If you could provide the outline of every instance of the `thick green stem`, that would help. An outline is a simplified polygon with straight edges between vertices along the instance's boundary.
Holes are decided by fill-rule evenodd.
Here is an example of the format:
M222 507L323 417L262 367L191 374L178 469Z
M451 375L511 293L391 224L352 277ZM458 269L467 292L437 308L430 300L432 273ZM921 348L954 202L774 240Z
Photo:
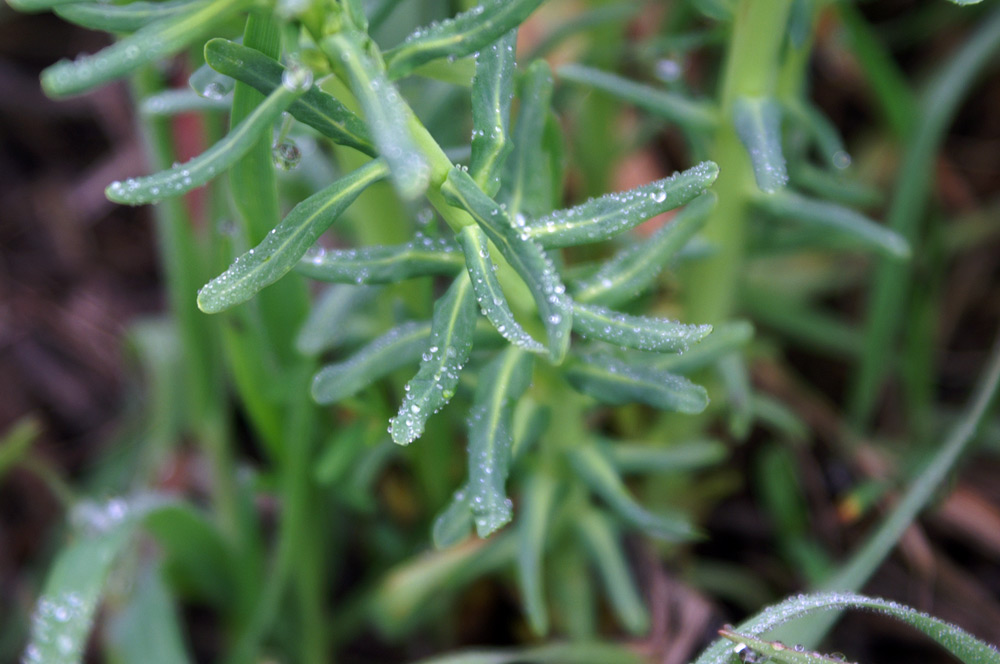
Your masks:
M699 262L688 270L687 319L710 323L719 323L733 312L743 268L747 213L751 197L757 188L748 154L737 135L732 120L734 101L743 96L765 96L774 94L779 70L779 51L784 41L791 0L741 0L735 13L733 32L725 67L721 95L721 121L715 134L713 155L720 168L720 174L714 188L719 197L718 207L705 228L705 237L716 246L717 251L712 257Z

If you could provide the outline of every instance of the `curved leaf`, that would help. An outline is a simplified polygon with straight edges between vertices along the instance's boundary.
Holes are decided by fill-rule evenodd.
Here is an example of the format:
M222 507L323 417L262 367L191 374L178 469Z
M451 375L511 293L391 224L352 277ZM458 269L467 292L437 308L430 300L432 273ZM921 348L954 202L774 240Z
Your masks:
M409 322L396 327L367 345L345 361L325 366L314 376L311 391L314 400L321 404L331 404L353 395L387 374L401 367L418 362L427 348L431 334L430 322Z
M781 189L787 184L788 178L781 142L781 107L774 99L741 97L735 101L733 109L733 122L738 135L747 151L754 173L758 188L765 193L773 193Z
M252 0L205 0L192 6L191 11L153 23L93 55L80 57L73 61L63 60L47 68L42 74L42 87L49 96L58 97L78 94L121 77L143 65L178 52L252 4Z
M155 202L163 198L180 195L203 185L232 166L257 143L295 99L303 93L303 88L286 85L280 85L242 122L225 137L199 156L185 163L149 176L113 182L106 188L106 195L109 200L119 203L135 205Z
M515 68L515 49L518 31L513 30L476 54L476 73L472 82L472 107L473 127L469 173L487 194L494 196L500 186L500 175L505 161L513 146L509 139L509 120L513 91L513 80Z
M607 194L569 209L559 210L539 218L528 221L522 232L545 247L563 247L602 241L635 227L654 216L685 204L703 193L715 180L718 175L718 167L714 162L706 161L694 167L666 178L623 192Z
M490 259L486 236L478 226L470 225L462 229L459 239L465 254L465 262L481 311L503 337L515 345L535 353L545 352L545 347L529 335L516 320L507 302L495 273L495 266Z
M365 247L354 249L319 249L308 252L297 265L296 272L313 279L329 282L363 284L390 284L417 277L434 275L453 276L465 266L462 254L452 241L442 238L421 237L405 244L384 246Z
M410 444L422 434L427 419L449 401L453 395L461 371L471 352L476 319L476 307L470 281L463 273L453 283L445 295L435 303L431 328L431 337L417 374L406 386L406 392L398 413L390 422L390 431L393 441L401 445Z
M481 4L452 18L419 29L409 36L398 46L384 53L390 78L397 78L409 74L416 67L432 60L446 57L455 58L466 56L491 44L516 27L541 4L544 0L485 0Z
M338 144L349 146L371 156L377 155L365 123L333 96L314 85L290 106L288 110L297 120L315 129ZM206 43L205 50L206 63L216 71L251 86L264 94L268 94L279 85L286 70L280 63L256 50L225 39L215 38Z
M340 216L369 185L385 177L387 169L382 160L374 160L299 203L264 239L258 246L237 259L225 272L208 283L199 291L197 301L199 308L206 313L217 313L248 300L265 287L273 283L289 272L326 229Z
M569 347L572 322L572 306L552 262L540 247L515 229L505 212L479 188L467 173L457 168L453 168L441 190L449 204L467 210L528 287L532 294L548 336L548 348L554 362L561 362Z

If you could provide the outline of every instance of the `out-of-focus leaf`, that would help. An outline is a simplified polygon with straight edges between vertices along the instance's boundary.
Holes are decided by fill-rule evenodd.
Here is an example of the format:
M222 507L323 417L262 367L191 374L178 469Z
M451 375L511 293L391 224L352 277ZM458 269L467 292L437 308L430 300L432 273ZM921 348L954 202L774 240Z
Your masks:
M650 365L661 370L686 374L714 364L721 358L737 350L748 343L754 334L754 327L747 321L735 320L715 326L712 333L689 351L683 354L647 356ZM642 361L637 358L636 362Z
M614 405L621 405L639 402L664 410L695 414L704 410L708 404L708 397L705 389L680 376L650 366L629 363L607 355L588 355L584 361L575 362L567 369L566 378L577 390L602 402Z
M774 99L742 97L736 100L733 110L733 120L735 128L748 153L758 187L764 193L773 193L783 188L788 180L786 164L781 145L781 107Z
M618 471L624 473L677 473L692 472L721 462L727 455L727 446L718 440L704 439L670 444L666 446L656 443L644 443L621 441L607 441L599 443L600 451Z
M136 662L147 664L185 664L191 661L184 642L174 603L161 577L160 570L154 566L148 566L143 572L135 585L125 606L111 618L108 628L108 661L114 664L132 664Z
M542 574L543 557L549 532L549 519L554 506L556 494L556 484L552 478L542 470L531 476L524 491L518 526L518 579L526 613L531 627L535 634L543 636L548 633L549 620L544 594L544 586Z
M156 21L175 17L183 14L197 6L201 0L169 0L162 2L148 2L140 0L126 5L120 5L101 3L78 3L61 5L54 8L54 12L62 19L88 29L119 33L134 32Z
M435 547L440 550L450 548L468 537L473 524L473 516L469 501L469 487L466 483L456 491L447 505L435 518L432 529L432 537Z
M349 315L361 301L370 298L374 289L363 287L340 285L335 285L326 290L311 309L295 340L296 349L304 355L316 355L335 347L342 342L348 329Z

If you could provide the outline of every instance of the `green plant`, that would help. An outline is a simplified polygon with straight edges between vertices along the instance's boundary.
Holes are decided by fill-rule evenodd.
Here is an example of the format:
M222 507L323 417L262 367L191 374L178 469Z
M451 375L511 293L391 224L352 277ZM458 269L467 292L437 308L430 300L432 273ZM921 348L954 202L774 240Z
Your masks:
M827 269L845 251L870 253L881 267L879 298L890 297L918 238L908 225L935 141L967 86L1000 45L1000 12L989 13L930 96L948 99L916 127L915 166L903 174L888 229L857 210L878 196L844 172L850 161L835 128L807 98L806 77L816 18L830 4L850 18L851 6L814 0L684 2L673 18L697 44L700 15L712 16L728 29L716 99L634 82L591 63L559 67L561 102L547 60L515 58L518 29L542 0L490 0L396 40L391 30L420 23L393 2L194 0L99 5L20 0L19 10L55 9L66 21L126 35L100 53L49 67L41 83L53 97L76 94L130 74L156 173L108 185L107 197L123 204L159 203L154 210L174 319L158 331L179 340L183 403L157 417L199 441L212 467L210 512L130 486L135 498L74 505L81 537L60 554L38 606L26 661L79 661L113 561L131 555L139 581L108 627L110 652L120 661L138 661L144 647L136 634L157 634L165 663L188 659L172 605L174 593L212 606L229 641L217 657L243 663L273 650L296 662L324 662L367 621L391 638L405 636L442 610L455 590L481 575L514 568L530 629L545 637L555 612L559 631L580 642L599 636L588 564L597 569L620 626L638 636L651 622L622 542L627 528L660 540L664 556L698 536L690 473L723 460L727 447L711 435L724 415L732 439L744 439L755 420L799 424L785 409L752 393L743 350L753 333L742 312L823 349L864 355L856 421L865 423L879 376L871 363L893 331L888 309L875 309L864 343L810 302L821 290L785 299L775 278L744 284L748 263L782 254L821 255ZM567 146L556 110L562 104L581 126L600 124L602 98L574 111L580 89L634 105L681 132L692 166L668 178L564 207L567 149L580 155L579 196L606 192L600 141ZM888 612L938 636L967 662L1000 662L995 650L956 630L889 604L850 595L819 595L788 603L723 636L779 662L830 661L825 655L788 649L756 638L801 612L862 606ZM407 507L366 525L367 576L331 607L327 594L351 554L343 534L373 510L373 482L401 457L413 473L402 500L436 508L430 535L439 552L422 556L427 534L410 532ZM957 461L993 397L1000 377L992 371L962 425L872 546L829 589L857 590ZM203 111L214 140L201 156L174 166L169 118L192 109ZM626 650L557 646L445 661L632 661ZM266 461L254 477L237 476L233 404L246 419ZM190 78L194 91L166 90L153 62L179 53L200 66ZM272 548L252 499L263 490L281 496L281 518ZM596 6L560 35L608 25L630 15L620 8ZM183 194L208 185L208 232L196 232ZM642 241L626 233L652 217L684 205L671 221ZM143 525L163 550L152 563L128 546ZM661 271L674 263L680 276L680 297L662 298ZM732 646L715 644L698 662L732 661ZM316 245L335 221L342 248ZM312 302L305 278L333 284ZM669 446L628 442L629 436L671 441ZM456 442L465 440L465 463L456 463ZM147 341L151 356L169 352ZM709 390L721 396L709 412ZM436 14L451 5L427 2Z

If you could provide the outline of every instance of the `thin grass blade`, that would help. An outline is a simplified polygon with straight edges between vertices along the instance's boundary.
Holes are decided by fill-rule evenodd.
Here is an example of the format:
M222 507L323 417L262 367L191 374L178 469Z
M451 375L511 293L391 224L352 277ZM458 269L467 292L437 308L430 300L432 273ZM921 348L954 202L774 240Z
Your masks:
M523 226L523 233L546 247L565 247L605 240L637 226L654 216L685 204L702 194L715 180L718 175L718 166L712 162L705 162L674 175L625 192L608 194L572 208L557 211L529 221Z
M544 0L485 0L480 4L450 19L417 30L396 47L386 52L385 57L389 76L394 79L409 74L414 68L429 61L445 57L460 58L486 47L520 25Z
M417 363L427 348L431 335L431 324L427 322L409 322L396 327L364 347L347 360L325 366L314 377L311 390L313 399L321 404L332 404L353 395L387 374L406 365Z
M259 245L236 260L225 272L208 283L198 292L198 307L206 313L217 313L244 302L291 271L324 231L343 213L368 186L386 176L388 171L384 161L375 159L298 204L264 239Z
M333 96L313 85L287 109L297 120L315 129L338 144L349 146L371 156L377 155L367 127L363 121ZM280 84L287 69L278 62L254 49L246 47L231 41L217 38L209 41L205 47L206 63L216 71L251 86L264 94L268 94Z
M460 274L445 295L435 303L431 329L431 337L417 374L406 386L406 392L398 413L390 422L390 431L393 441L401 445L410 444L423 433L427 419L447 403L453 395L461 371L471 352L476 320L476 307L471 284L466 275Z

